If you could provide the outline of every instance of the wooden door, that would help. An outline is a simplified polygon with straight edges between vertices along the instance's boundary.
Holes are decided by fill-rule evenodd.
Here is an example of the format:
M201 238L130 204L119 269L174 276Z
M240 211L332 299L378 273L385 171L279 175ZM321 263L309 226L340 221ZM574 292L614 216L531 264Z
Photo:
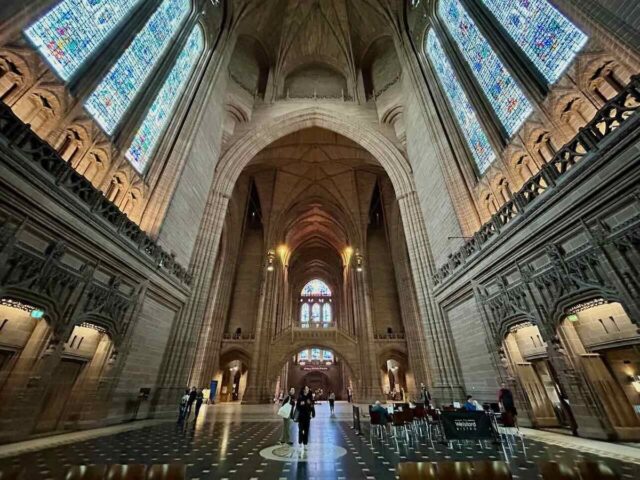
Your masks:
M55 430L64 413L66 405L73 388L85 363L67 359L62 359L52 376L52 382L45 396L38 422L35 428L36 433L46 432Z

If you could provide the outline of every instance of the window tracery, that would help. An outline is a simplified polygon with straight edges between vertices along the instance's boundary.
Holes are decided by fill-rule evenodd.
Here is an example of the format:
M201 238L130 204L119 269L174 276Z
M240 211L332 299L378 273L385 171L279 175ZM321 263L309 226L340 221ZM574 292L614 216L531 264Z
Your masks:
M156 97L125 155L138 173L143 173L162 134L168 125L170 116L176 107L181 95L184 90L193 70L204 49L204 37L201 29L197 24L192 31L182 51L178 57L172 69Z
M25 30L25 35L56 72L64 81L68 80L122 22L142 0L89 0L85 1L71 0L63 0L55 6L33 24Z
M127 109L133 101L163 55L191 9L191 0L164 0L119 59L85 102L85 107L107 134L113 134Z
M587 36L557 10L546 0L514 0L507 2L500 0L482 0L497 20L540 72L541 72L549 83L554 83L562 74L588 40Z
M333 313L331 305L332 299L332 294L330 288L322 281L317 278L308 282L302 289L300 295L300 325L304 328L308 328L312 327L319 328L325 328L330 326L333 321Z
M533 110L532 106L509 72L480 31L459 0L441 0L438 5L438 12L474 76L485 94L508 136L512 136L520 127Z
M484 173L495 158L495 154L469 100L457 78L451 65L434 31L432 29L427 36L427 52L451 106L453 112L465 138L480 173Z

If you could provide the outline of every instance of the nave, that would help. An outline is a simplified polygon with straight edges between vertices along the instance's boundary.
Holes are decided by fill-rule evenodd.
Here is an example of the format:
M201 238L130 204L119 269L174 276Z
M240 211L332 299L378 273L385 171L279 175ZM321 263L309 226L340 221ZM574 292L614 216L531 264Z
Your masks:
M352 428L352 406L346 402L336 402L336 416L330 417L328 403L324 402L317 406L317 417L312 420L308 454L302 458L295 448L290 455L277 460L266 452L278 444L282 424L273 406L229 404L205 406L197 421L181 425L174 422L162 422L137 428L133 425L104 428L101 437L86 439L92 431L64 434L0 447L0 470L18 466L26 469L26 478L61 479L72 464L137 464L182 463L187 464L187 479L340 479L397 479L396 469L398 462L442 462L504 459L501 452L492 448L478 449L477 444L453 449L437 443L434 450L425 440L410 445L401 442L398 452L393 442L370 441L368 418L362 418L363 435L358 436ZM509 459L509 466L514 479L529 480L538 479L538 465L545 461L554 461L569 465L582 461L604 462L623 479L636 479L640 474L640 444L613 444L526 429L527 459L519 452ZM292 439L298 438L295 425L292 429Z

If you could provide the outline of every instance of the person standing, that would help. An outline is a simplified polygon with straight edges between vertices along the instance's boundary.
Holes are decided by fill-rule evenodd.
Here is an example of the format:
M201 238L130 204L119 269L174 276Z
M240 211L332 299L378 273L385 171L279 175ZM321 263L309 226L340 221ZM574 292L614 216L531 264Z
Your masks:
M348 401L350 403L352 403L353 399L353 393L351 387L348 387L347 391Z
M431 404L431 400L432 398L427 388L424 383L420 383L420 396L419 400L421 404L422 402L426 408L429 408Z
M305 386L298 398L296 406L298 418L298 442L301 447L301 454L304 455L308 443L311 418L315 418L315 410L312 392L310 390L308 386Z
M196 394L195 405L194 422L196 421L199 414L199 412L204 401L204 394L202 389L198 389Z
M178 423L180 423L184 421L186 417L186 414L189 397L189 389L185 389L183 396L181 398L179 408L179 412Z
M192 410L193 405L196 400L197 396L197 391L195 386L193 386L191 390L188 395L189 395L185 417L185 419L188 419Z
M295 392L295 388L291 387L288 394L280 401L281 407L288 404L292 407L288 418L283 418L283 430L280 439L280 443L283 444L293 445L293 443L290 439L290 431L291 421L293 417L296 404Z
M333 416L335 413L335 401L336 397L334 392L332 391L330 391L328 399L329 399L330 410L330 414Z
M504 414L503 417L503 422L504 426L510 427L514 426L517 427L517 409L516 409L513 395L510 389L509 390L504 382L503 382L499 391L498 396L498 401Z

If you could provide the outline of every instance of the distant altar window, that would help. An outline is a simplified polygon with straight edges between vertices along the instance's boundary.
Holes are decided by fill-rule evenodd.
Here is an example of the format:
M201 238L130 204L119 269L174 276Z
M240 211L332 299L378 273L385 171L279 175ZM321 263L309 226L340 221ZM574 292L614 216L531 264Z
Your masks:
M300 323L302 327L307 328L315 327L316 328L325 328L330 326L333 320L331 303L332 301L332 294L330 288L322 280L314 279L307 283L303 288L300 295Z

